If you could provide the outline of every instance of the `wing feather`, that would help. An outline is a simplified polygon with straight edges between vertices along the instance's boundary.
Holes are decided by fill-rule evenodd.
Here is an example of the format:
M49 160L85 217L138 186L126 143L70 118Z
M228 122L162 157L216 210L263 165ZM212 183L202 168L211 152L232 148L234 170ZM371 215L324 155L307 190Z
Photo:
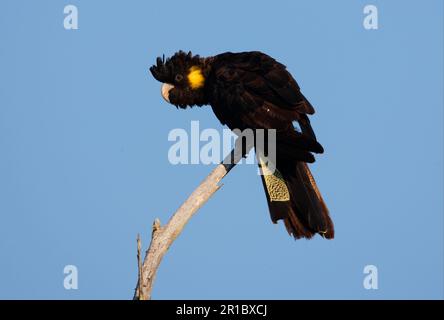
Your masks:
M228 118L239 117L246 121L245 125L254 128L264 125L268 128L288 127L288 122L299 120L303 114L313 114L315 110L300 91L298 84L286 69L286 67L269 56L259 52L245 52L236 54L232 53L226 53L219 56L216 63L215 82L215 95L217 99L213 102L213 109L224 108L225 110L215 110L216 115L220 115L223 119L219 118L223 123L227 123ZM254 119L262 119L261 123L254 123Z

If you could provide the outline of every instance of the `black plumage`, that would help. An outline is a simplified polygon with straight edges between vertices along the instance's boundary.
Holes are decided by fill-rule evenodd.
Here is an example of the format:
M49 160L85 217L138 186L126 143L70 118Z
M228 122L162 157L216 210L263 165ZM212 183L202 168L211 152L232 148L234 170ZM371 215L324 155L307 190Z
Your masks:
M296 238L311 238L316 232L326 238L334 238L334 228L327 208L318 189L307 164L316 161L312 153L323 153L323 147L318 143L308 117L315 112L314 108L301 92L298 85L285 66L266 54L257 51L236 53L229 52L205 58L180 51L170 58L158 58L157 63L150 68L152 75L159 81L167 85L163 93L165 99L180 108L195 106L210 105L217 118L231 129L276 129L276 171L272 180L262 176L271 218L274 223L283 218L287 231ZM275 200L271 192L274 187L287 189L289 198ZM294 128L293 121L299 122L300 131ZM285 184L280 186L282 180Z

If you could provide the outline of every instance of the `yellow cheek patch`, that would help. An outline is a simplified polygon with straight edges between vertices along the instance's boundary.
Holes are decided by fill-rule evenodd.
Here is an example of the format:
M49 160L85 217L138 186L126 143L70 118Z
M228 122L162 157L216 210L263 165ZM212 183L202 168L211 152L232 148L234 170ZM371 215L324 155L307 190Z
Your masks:
M190 69L188 74L187 77L191 88L194 90L201 88L204 86L205 79L200 68L195 66L192 66Z

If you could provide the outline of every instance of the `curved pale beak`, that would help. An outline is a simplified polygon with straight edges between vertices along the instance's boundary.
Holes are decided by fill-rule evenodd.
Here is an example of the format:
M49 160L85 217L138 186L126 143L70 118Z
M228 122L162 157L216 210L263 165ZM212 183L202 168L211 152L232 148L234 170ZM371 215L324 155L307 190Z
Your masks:
M161 93L163 98L169 103L170 103L169 96L169 91L174 88L174 86L168 83L164 83L161 88Z

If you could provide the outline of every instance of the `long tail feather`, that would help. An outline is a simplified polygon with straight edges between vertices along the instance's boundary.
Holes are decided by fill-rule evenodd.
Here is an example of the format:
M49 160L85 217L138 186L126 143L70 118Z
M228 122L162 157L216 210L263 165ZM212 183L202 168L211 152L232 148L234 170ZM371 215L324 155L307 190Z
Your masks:
M329 211L325 203L308 166L305 162L297 161L293 158L288 156L289 153L295 154L294 149L291 143L283 143L278 140L277 149L277 165L274 173L267 172L267 168L264 164L263 160L258 159L263 175L261 176L265 191L269 208L271 219L275 223L279 220L283 220L287 230L294 238L311 238L317 233L326 238L331 240L334 236L334 228L333 223L329 215Z

